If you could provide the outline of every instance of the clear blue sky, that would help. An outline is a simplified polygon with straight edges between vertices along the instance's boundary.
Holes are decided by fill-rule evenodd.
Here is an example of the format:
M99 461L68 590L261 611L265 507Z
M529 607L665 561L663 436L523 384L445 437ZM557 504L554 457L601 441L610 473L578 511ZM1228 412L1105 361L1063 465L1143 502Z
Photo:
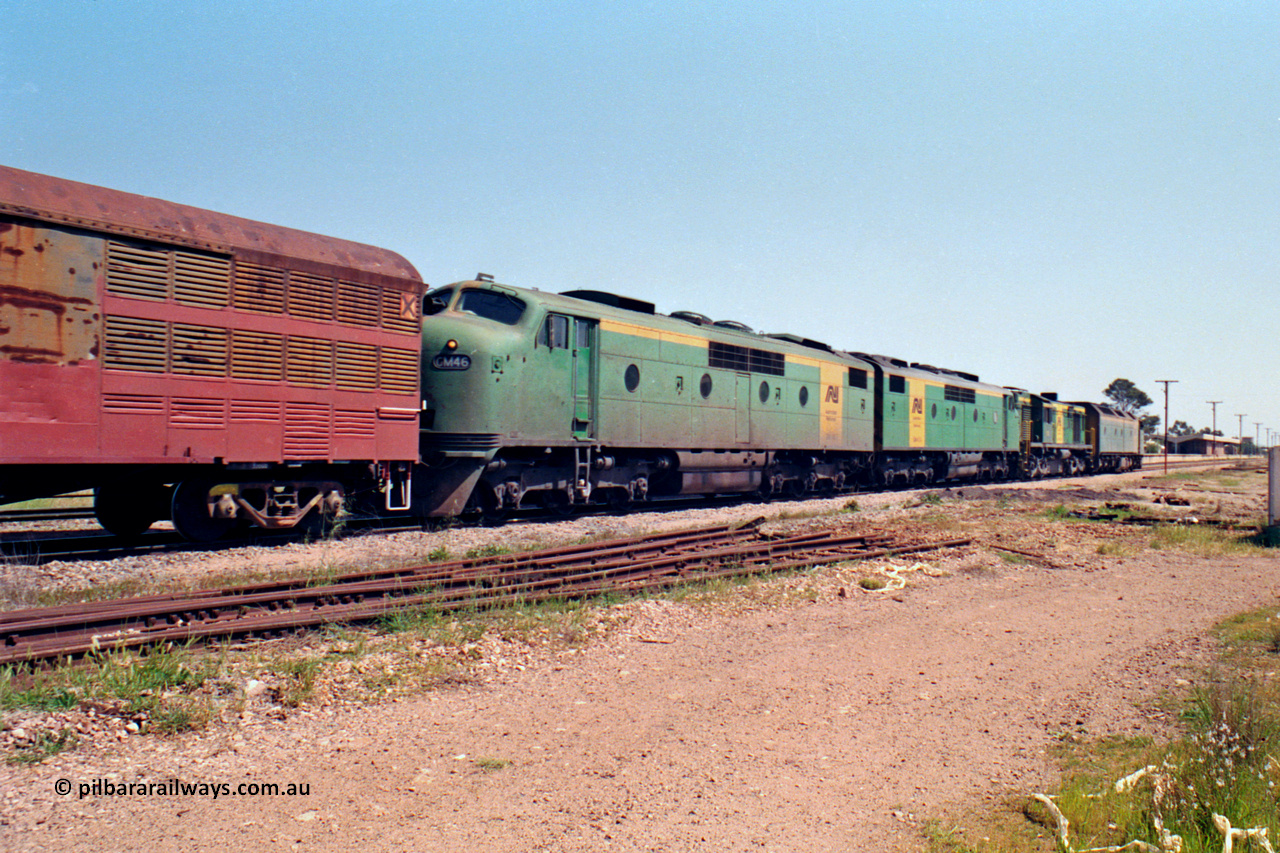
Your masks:
M1217 399L1219 428L1235 436L1238 413L1280 431L1280 212L1280 8L1276 2L893 2L507 3L229 0L216 4L106 0L0 0L0 163L378 245L403 253L433 285L491 272L502 282L551 290L591 287L649 299L662 311L685 309L863 350L972 371L990 381L1096 400L1112 378L1127 376L1163 405L1158 379L1172 379L1171 419L1207 426Z

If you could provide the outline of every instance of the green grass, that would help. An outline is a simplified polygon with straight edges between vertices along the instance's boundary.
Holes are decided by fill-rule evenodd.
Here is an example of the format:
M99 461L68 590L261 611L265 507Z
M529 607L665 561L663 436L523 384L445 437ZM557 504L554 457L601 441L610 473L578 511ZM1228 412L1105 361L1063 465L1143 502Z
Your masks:
M18 747L7 759L8 763L15 764L34 764L74 747L78 740L76 732L69 728L63 728L56 734L49 732L39 732L30 743Z
M1061 732L1054 753L1063 777L1052 799L1070 822L1070 840L1076 849L1120 845L1136 839L1160 846L1153 818L1161 817L1167 830L1183 837L1182 853L1219 853L1224 840L1211 821L1214 813L1225 815L1235 828L1267 827L1272 839L1280 832L1280 678L1280 608L1278 604L1225 619L1213 629L1221 644L1220 664L1206 672L1187 697L1174 700L1181 731L1169 742L1157 743L1148 738L1111 737L1088 740L1075 730ZM926 825L924 835L931 853L1040 853L1056 849L1057 823L1043 805L1027 795L1012 807L994 806L956 826ZM1127 791L1116 792L1113 785L1136 770L1154 766L1157 771L1137 780ZM1261 849L1237 843L1237 850Z
M145 727L162 732L175 732L202 726L212 714L212 704L198 692L219 670L220 658L210 655L197 656L188 648L151 649L147 654L132 651L95 654L74 665L63 665L31 671L11 666L0 668L0 708L7 710L55 711L72 709L88 704L108 708L123 717L143 719Z
M483 546L466 550L464 557L467 559L474 559L506 555L512 553L511 549L505 546L493 544Z
M1045 518L1058 521L1069 520L1073 518L1071 514L1074 510L1064 504L1058 504L1055 506L1047 509L1039 513Z
M1210 557L1267 553L1266 549L1254 539L1258 538L1251 534L1243 534L1214 527L1191 525L1172 525L1162 524L1153 528L1149 546L1154 549L1183 551L1204 557Z
M1096 553L1102 556L1119 557L1126 557L1133 556L1140 550L1135 546L1129 543L1120 541L1111 541L1099 544L1096 549Z

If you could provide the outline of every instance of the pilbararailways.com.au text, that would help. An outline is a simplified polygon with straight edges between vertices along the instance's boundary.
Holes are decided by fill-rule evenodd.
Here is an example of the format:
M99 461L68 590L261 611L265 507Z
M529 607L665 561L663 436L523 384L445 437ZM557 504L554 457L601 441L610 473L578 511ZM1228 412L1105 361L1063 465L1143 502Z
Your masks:
M75 791L80 799L91 797L142 797L159 798L182 797L202 797L214 799L239 796L311 796L310 782L284 784L260 782L243 782L236 784L224 782L188 782L175 778L159 781L115 781L101 778L77 782L74 787L69 779L58 779L54 786L56 793L65 796Z

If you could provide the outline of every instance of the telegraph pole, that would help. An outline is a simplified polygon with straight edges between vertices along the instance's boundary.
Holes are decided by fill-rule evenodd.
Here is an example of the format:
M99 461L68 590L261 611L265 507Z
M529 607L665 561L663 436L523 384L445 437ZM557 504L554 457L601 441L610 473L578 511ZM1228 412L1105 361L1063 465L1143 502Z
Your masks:
M1254 422L1256 430L1255 433L1255 453L1260 453L1260 434L1261 422Z
M1212 436L1213 434L1213 446L1218 446L1216 424L1216 406L1224 401L1205 401L1212 407L1213 417Z
M1164 415L1165 430L1164 437L1164 473L1168 474L1168 459L1169 427L1168 412L1169 406L1168 402L1169 388L1169 384L1176 384L1179 380L1155 380L1164 385L1165 410Z

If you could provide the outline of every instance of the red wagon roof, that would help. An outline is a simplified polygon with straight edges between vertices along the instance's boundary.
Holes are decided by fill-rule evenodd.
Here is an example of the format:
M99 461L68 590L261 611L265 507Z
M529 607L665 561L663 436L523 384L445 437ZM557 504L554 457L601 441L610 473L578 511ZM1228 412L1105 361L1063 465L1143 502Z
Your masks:
M245 219L158 199L0 166L0 213L89 228L116 234L174 243L231 254L243 251L266 253L356 269L365 272L419 281L422 277L407 260L395 252L360 243Z

